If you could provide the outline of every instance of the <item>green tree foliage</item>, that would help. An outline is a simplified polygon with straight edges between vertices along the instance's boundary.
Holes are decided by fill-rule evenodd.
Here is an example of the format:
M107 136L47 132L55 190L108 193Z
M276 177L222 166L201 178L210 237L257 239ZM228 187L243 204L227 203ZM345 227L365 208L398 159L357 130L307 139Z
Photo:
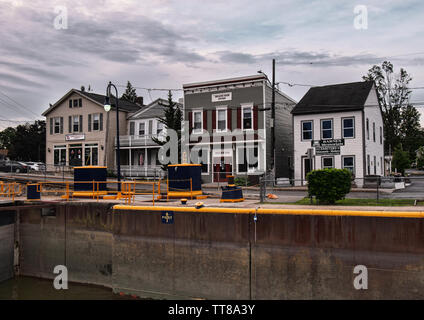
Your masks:
M172 100L172 92L169 90L167 104L162 106L164 106L164 116L158 118L158 121L162 123L164 126L166 128L174 130L177 134L178 140L178 159L182 158L181 157L181 131L183 118L183 114L177 103ZM161 146L165 144L171 138L169 137L165 140L157 139L159 138L153 136L152 140L156 143ZM167 170L167 165L166 164L162 165L162 170Z
M30 161L45 161L46 124L44 120L38 120L31 124L29 123L15 127L9 127L0 132L0 147L8 150L8 157L13 160Z
M400 145L395 148L393 155L392 163L392 167L394 168L404 176L405 174L405 169L409 168L411 161L410 163L409 153L406 151L404 151L401 145Z
M417 150L416 154L417 166L418 169L423 170L424 168L424 146L420 146Z
M137 98L136 90L128 80L126 90L123 94L121 98L126 100L128 101L135 102Z
M349 193L351 188L351 172L346 169L336 169L332 168L330 169L326 169L314 170L308 173L306 177L308 184L308 195L316 197L320 204L334 204L335 201L343 199L345 195Z
M384 127L385 145L386 151L393 150L400 142L413 158L417 147L417 138L424 138L420 130L420 115L416 108L409 104L411 92L408 87L412 77L401 67L399 74L394 74L393 64L385 60L381 66L374 65L363 78L365 80L372 80L376 83L377 95L383 116Z

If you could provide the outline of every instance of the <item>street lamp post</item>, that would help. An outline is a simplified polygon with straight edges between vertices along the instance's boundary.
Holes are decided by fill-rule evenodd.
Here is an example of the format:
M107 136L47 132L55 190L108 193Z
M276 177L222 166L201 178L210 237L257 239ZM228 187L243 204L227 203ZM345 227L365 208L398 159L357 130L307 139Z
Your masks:
M116 154L117 172L118 186L118 193L122 192L121 191L121 186L120 179L121 181L120 159L120 149L119 128L119 114L118 95L118 91L115 85L110 82L109 82L106 90L106 94L104 106L104 110L108 113L111 109L110 96L110 91L112 86L115 90L116 96L115 94L116 108L116 134L117 138L116 139L117 143Z

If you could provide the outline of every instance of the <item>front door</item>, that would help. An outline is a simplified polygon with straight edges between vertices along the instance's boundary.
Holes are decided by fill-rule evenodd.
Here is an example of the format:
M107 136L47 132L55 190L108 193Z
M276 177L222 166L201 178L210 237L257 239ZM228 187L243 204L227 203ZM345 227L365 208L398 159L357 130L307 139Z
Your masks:
M227 175L232 175L232 166L230 163L226 163L224 157L221 157L219 161L215 160L213 168L214 168L214 182L226 182L227 180Z
M303 157L303 180L306 181L306 176L311 170L311 161L312 163L311 159L305 157L304 159Z

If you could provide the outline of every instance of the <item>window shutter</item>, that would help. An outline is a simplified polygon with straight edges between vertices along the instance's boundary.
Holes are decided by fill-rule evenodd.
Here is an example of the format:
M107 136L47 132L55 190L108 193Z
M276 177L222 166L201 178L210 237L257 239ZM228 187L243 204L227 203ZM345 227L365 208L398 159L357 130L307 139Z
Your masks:
M216 128L216 110L212 110L212 130L215 130Z
M228 130L230 130L231 132L232 126L232 110L233 109L229 108L227 110L227 126Z
M100 131L103 131L103 113L100 113L100 115L99 119L100 123L99 128L100 126Z
M241 129L241 120L242 122L241 115L241 107L238 107L237 110L237 128L240 129Z
M68 121L69 119L68 124L69 124L68 129L69 133L72 133L72 116L69 116Z
M50 135L54 134L53 133L53 118L50 118Z
M84 116L80 115L79 120L79 132L82 132L83 130L83 117Z
M254 126L254 130L258 130L258 106L254 106L253 110L253 114L254 120L253 118Z
M90 113L88 116L88 131L91 132L91 126L92 116Z
M63 117L60 117L60 134L63 134L63 124L64 120L63 122Z
M69 108L72 108L72 101L70 98L69 103Z
M82 107L82 98L80 98L79 101L79 107Z
M193 126L193 112L189 112L189 134L193 133L192 132Z
M135 122L130 122L130 130L129 134L132 136L134 136L135 132Z
M208 112L207 110L203 110L203 130L207 130L206 131L208 130L207 125L207 112Z

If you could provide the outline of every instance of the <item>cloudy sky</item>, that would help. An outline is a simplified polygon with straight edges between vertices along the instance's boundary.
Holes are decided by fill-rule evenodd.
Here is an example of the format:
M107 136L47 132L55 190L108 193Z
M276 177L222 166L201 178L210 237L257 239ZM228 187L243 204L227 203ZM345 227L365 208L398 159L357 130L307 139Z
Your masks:
M419 0L355 1L328 0L324 1L290 0L284 1L216 0L212 1L188 0L118 0L55 1L43 0L0 0L0 127L19 123L3 121L42 118L41 113L70 89L90 86L97 93L103 93L109 80L118 85L125 85L129 79L135 87L156 88L181 88L183 83L211 80L254 74L260 69L271 76L272 58L277 60L276 77L281 90L298 101L307 90L306 86L292 86L282 83L320 85L344 82L360 81L370 67L389 58L397 72L401 66L413 76L412 87L424 87L424 2ZM354 27L354 7L365 4L368 14L368 28L359 30ZM166 92L137 89L138 95L142 95L147 103L159 96L166 96ZM67 9L67 30L53 27L58 15L64 13L62 6ZM415 89L411 100L419 102L424 101L424 89ZM181 97L181 91L175 91L175 98Z

